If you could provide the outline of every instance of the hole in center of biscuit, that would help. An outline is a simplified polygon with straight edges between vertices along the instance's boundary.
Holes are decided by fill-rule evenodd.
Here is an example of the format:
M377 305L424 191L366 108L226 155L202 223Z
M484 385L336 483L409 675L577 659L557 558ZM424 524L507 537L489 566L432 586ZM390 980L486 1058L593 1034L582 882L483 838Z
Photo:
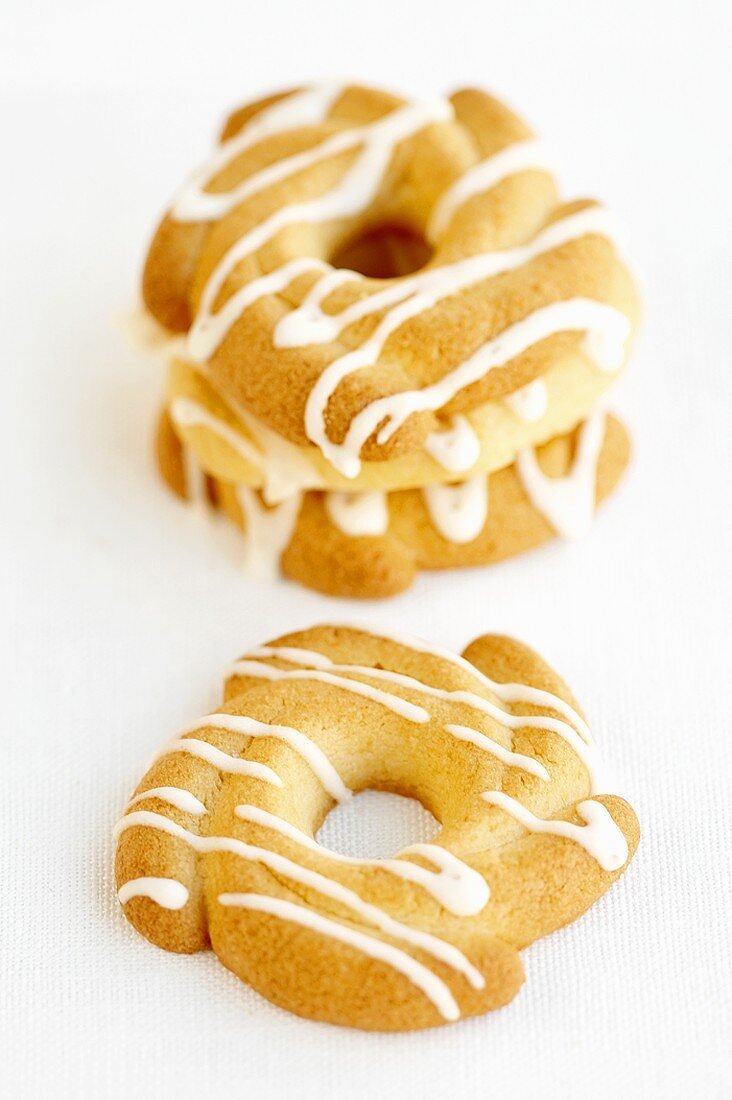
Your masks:
M425 266L432 254L430 246L420 234L411 229L394 225L381 225L349 239L337 249L329 259L334 267L358 272L370 278L389 279L411 274Z
M431 841L441 829L439 823L417 800L388 792L368 790L356 794L350 801L338 805L329 813L317 835L317 841L332 850L344 855L361 858L390 858L412 843Z

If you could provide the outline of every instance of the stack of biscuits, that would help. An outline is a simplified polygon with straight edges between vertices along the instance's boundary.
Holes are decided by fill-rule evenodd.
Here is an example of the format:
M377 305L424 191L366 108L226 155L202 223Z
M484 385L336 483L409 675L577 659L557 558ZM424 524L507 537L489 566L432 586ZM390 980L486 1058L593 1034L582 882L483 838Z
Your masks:
M626 361L639 310L637 290L620 252L616 224L606 209L588 201L561 202L541 148L525 124L497 99L472 89L435 101L408 101L377 89L327 84L279 94L246 106L230 116L215 155L184 185L153 236L142 279L145 311L163 337L168 386L156 436L160 471L178 496L222 511L244 532L246 568L259 577L280 571L322 592L353 597L387 597L409 586L417 570L491 563L536 546L554 536L582 534L628 464L629 442L622 424L604 411L604 394Z

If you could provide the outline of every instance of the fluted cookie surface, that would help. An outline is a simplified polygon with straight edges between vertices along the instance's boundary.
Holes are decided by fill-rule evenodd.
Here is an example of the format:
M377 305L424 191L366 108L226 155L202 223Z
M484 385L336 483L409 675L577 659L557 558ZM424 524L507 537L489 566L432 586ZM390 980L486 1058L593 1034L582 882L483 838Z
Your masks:
M579 916L616 879L636 849L639 828L631 807L607 789L586 722L563 681L528 647L505 637L485 635L458 656L410 637L388 636L353 627L327 625L285 636L245 654L228 671L224 703L165 745L144 777L118 826L117 884L127 917L146 938L172 951L193 952L211 946L224 964L272 1001L304 1017L366 1029L407 1030L438 1025L502 1006L516 994L524 978L519 949ZM327 850L315 837L331 806L370 786L416 796L440 821L441 831L432 843L412 846L390 859L355 859Z

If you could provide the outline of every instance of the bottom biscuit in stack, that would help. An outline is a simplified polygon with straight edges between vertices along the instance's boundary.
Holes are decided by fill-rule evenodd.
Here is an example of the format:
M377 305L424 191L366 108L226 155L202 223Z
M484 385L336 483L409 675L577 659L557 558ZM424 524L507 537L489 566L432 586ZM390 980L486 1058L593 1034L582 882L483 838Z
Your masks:
M258 490L210 475L182 442L167 411L163 410L158 424L157 451L159 469L166 483L183 500L203 502L222 511L245 534L247 571L260 576L281 572L301 583L329 595L360 598L388 597L409 588L417 571L490 564L531 549L559 535L571 537L582 534L591 521L596 506L614 490L630 460L630 444L626 430L616 417L596 410L574 430L519 453L514 464L455 484L384 492L343 493L309 490L269 508Z

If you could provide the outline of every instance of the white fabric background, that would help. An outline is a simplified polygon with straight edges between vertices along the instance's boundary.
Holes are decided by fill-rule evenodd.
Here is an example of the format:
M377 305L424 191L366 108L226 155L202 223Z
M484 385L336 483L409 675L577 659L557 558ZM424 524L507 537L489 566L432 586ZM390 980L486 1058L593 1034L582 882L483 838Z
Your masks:
M2 318L3 563L3 768L0 873L0 1091L19 1096L129 1097L284 1096L690 1096L730 1096L730 618L732 373L730 359L730 8L726 2L500 3L335 3L154 3L10 4L1 55L2 125L0 308ZM410 592L386 605L348 606L286 584L255 587L237 569L242 547L232 532L200 529L155 480L149 436L162 380L110 331L110 317L132 302L140 260L157 212L207 146L224 108L272 86L349 72L425 94L473 81L495 88L529 117L554 149L567 194L596 193L627 218L646 285L647 318L634 360L614 399L636 434L636 457L629 477L584 543L556 545L491 570L420 577ZM263 1001L209 957L178 958L148 946L125 924L113 893L110 830L151 752L179 727L215 704L221 671L236 653L287 629L336 616L394 625L458 648L486 629L515 633L541 650L573 685L644 828L643 842L630 872L585 918L525 952L527 983L510 1007L491 1016L411 1037L356 1034L296 1020ZM356 845L364 840L355 820L338 826Z

